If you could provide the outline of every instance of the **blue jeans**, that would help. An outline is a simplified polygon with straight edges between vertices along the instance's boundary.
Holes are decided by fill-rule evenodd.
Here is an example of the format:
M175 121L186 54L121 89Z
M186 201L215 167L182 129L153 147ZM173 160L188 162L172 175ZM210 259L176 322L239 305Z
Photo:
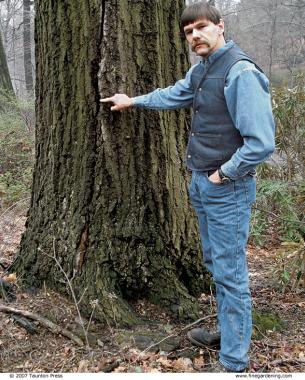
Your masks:
M248 351L250 345L252 330L251 293L250 295L246 251L246 246L248 238L251 206L255 200L256 192L256 180L249 175L226 184L215 184L210 181L206 172L194 172L189 188L190 198L198 217L204 261L207 268L212 275L215 282L218 318L218 322L221 334L221 347L219 357L220 362L226 367L234 371L243 370L248 364Z

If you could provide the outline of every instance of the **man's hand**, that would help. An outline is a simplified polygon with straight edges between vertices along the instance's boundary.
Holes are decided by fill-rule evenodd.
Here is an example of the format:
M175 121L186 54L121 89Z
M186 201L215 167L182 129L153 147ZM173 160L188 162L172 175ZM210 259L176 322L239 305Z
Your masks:
M114 96L106 98L100 99L100 102L104 103L105 102L111 102L115 105L111 107L111 111L120 111L126 108L133 106L133 99L129 97L125 94L115 94Z
M221 184L221 182L222 184L221 179L219 175L218 170L215 171L215 172L211 174L208 178L210 182L217 184Z

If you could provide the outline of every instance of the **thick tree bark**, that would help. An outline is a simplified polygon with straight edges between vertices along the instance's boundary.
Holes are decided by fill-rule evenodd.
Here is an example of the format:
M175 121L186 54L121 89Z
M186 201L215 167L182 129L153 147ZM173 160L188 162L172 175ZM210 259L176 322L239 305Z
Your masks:
M14 93L12 84L8 68L5 51L3 46L1 34L0 35L0 89L1 93L9 93L13 94Z
M94 317L111 322L133 323L135 318L128 304L128 300L144 298L161 305L181 317L196 318L198 310L195 298L206 286L195 220L187 195L187 174L182 161L187 140L186 113L173 111L160 112L134 109L121 113L111 113L108 105L100 106L99 97L109 96L115 92L126 92L131 95L142 94L158 86L166 86L183 76L188 66L188 55L186 47L179 37L179 20L184 0L148 0L70 1L60 2L40 0L36 2L37 121L36 130L36 158L31 205L29 212L26 231L22 238L20 255L13 267L28 285L39 285L44 281L50 286L65 293L67 288L62 270L73 280L72 284L79 298L82 294L82 307L84 312L90 313L90 302L98 300ZM59 265L51 258L56 255Z
M30 0L23 0L23 38L24 60L24 66L25 78L26 90L28 95L33 95L33 82L32 65L31 50L32 52L31 41L31 11L30 7L33 1Z

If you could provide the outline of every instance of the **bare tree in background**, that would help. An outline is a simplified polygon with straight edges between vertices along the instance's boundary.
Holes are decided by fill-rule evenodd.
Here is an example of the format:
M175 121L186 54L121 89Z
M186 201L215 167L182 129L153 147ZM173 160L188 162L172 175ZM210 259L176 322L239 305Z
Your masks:
M23 0L23 37L24 59L25 82L27 94L31 96L33 95L33 85L32 64L32 59L31 54L32 50L31 25L31 5L34 3L30 0Z
M7 64L5 51L4 48L2 41L1 32L0 34L0 94L1 96L5 93L13 93L13 89L9 72ZM1 108L1 98L0 99L0 110Z
M295 73L304 71L305 65L305 26L303 22L305 15L305 0L215 0L215 5L221 12L225 20L225 33L226 39L232 39L237 43L254 58L274 82L278 83L284 78L289 78L292 82ZM188 0L187 5L201 1L199 0ZM199 61L192 56L192 63Z
M283 72L288 69L290 74L299 71L304 71L305 61L304 39L305 35L305 27L302 20L305 18L305 8L304 1L296 0L241 0L238 2L231 1L231 7L224 12L229 37L233 38L237 43L251 55L256 58L257 62L263 67L271 79L275 80L277 76L284 76Z
M0 31L2 32L5 51L6 51L7 61L13 85L16 93L19 98L26 98L30 95L26 88L33 88L33 83L35 80L34 61L33 63L34 58L33 19L34 19L33 2L29 2L29 0L0 0ZM26 7L26 12L24 12L24 1L27 1Z

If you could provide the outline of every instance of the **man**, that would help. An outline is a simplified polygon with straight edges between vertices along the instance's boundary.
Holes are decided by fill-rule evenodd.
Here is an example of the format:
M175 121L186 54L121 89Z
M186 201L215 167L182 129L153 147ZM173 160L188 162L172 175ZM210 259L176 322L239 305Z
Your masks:
M188 331L188 337L193 344L200 346L220 344L219 361L211 371L216 372L242 372L249 366L248 353L252 332L251 303L246 256L246 250L251 206L255 200L255 166L268 158L274 149L274 126L267 78L255 63L232 41L226 42L224 38L224 23L218 10L204 1L186 7L181 18L181 27L193 51L202 58L201 62L190 69L184 79L165 89L158 89L146 95L131 98L124 94L117 94L109 98L101 99L102 102L113 102L112 111L119 111L132 106L156 109L175 109L193 106L194 113L187 151L186 162L187 166L192 172L192 179L189 187L190 197L198 217L205 265L212 274L216 287L216 292L219 332L214 334L199 328Z

